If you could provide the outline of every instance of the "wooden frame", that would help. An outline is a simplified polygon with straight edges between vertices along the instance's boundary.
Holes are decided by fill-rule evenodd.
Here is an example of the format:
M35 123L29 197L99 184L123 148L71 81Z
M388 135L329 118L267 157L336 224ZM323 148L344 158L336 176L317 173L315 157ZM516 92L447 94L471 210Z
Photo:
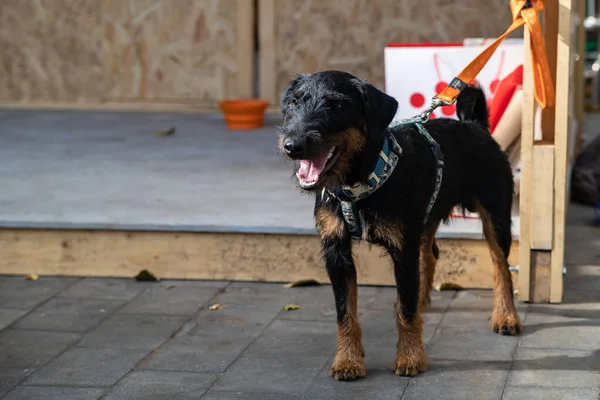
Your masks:
M322 283L330 283L319 256L320 242L316 235L187 232L53 229L4 229L0 230L0 274L21 274L123 277L135 277L141 270L148 269L159 278L241 280L281 282L305 279L314 279ZM449 283L457 284L465 288L493 289L494 268L486 242L482 240L439 238L440 255L434 284ZM354 249L360 283L372 285L395 285L393 269L389 260L383 257L379 248L361 244ZM518 242L513 242L510 261L513 265L518 258ZM516 274L512 274L516 284Z
M575 85L574 77L581 81L583 75L574 75L575 30L573 25L576 2L581 6L581 0L560 0L547 2L544 18L546 49L556 91L556 105L541 112L542 139L536 141L534 137L535 103L533 93L532 68L529 50L530 38L527 29L524 34L526 51L524 69L524 106L522 126L520 210L521 214L520 241L519 298L524 301L561 303L563 294L564 240L568 196L569 164L572 160L573 139L582 122L572 123L575 118L582 119L582 113L574 113L575 98L583 95L581 91L574 94Z

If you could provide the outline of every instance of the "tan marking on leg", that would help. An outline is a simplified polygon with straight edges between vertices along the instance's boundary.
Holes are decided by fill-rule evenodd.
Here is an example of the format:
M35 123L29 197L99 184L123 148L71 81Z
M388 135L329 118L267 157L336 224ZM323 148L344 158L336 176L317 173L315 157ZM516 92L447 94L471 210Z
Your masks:
M485 238L490 250L494 266L493 312L490 321L490 329L497 333L505 335L515 335L523 331L523 327L515 307L512 281L509 269L508 261L503 251L497 241L495 230L490 215L484 208L479 205L477 210L482 221Z
M437 260L433 253L433 246L435 243L435 230L432 234L428 234L420 248L420 261L419 265L420 271L420 281L419 302L419 306L421 311L425 310L431 303L430 295L434 277Z
M398 332L397 353L392 368L396 375L409 376L414 376L427 370L427 362L424 348L422 340L422 326L423 322L419 311L410 323L403 318L399 299L396 308L396 323Z
M362 344L362 330L358 318L357 301L358 303L357 284L355 278L349 281L347 303L347 312L342 322L337 324L337 352L332 366L329 373L337 380L353 380L367 376L364 364L364 348Z
M315 214L315 218L317 226L321 239L339 238L343 237L344 233L344 224L342 219L332 211L329 209L323 208L319 208Z
M402 249L404 245L404 233L401 225L391 223L379 219L371 226L371 230L370 234L384 241L397 249Z

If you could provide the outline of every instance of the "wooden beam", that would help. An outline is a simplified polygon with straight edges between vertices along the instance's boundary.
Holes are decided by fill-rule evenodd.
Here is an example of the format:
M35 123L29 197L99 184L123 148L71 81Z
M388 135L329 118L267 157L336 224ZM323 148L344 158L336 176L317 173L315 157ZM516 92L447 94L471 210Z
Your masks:
M555 158L554 163L555 167L554 186L555 199L554 214L554 244L551 256L551 279L550 302L557 303L562 302L563 288L564 247L567 204L567 182L569 139L571 133L570 114L571 107L572 75L573 46L572 35L573 31L572 22L572 16L573 0L558 0L559 11L557 52L556 113L555 142Z
M556 1L545 2L544 19L544 39L548 63L554 88L556 84L557 46L558 24L558 6ZM541 124L542 140L546 142L554 142L555 120L555 107L549 107L542 110Z
M237 63L236 67L237 87L237 97L248 98L254 97L255 66L254 59L255 46L254 25L254 3L249 0L237 0L236 4L237 8L236 35L236 51Z
M532 260L531 268L532 272L531 287L531 302L536 303L546 303L550 301L551 273L551 252L543 250L535 250L531 252L531 262Z
M158 278L185 279L215 279L281 282L305 279L315 279L326 284L329 280L320 258L320 243L317 235L281 235L226 233L213 233L81 230L0 229L0 274L20 274L119 277L132 277L144 269L152 271ZM436 240L441 251L434 283L454 283L466 288L492 289L494 284L493 277L494 267L486 243L482 240L440 239ZM383 257L379 248L362 244L355 247L359 284L394 285L395 281L390 260ZM518 242L513 242L509 263L513 266L518 258Z
M531 233L531 216L532 170L535 112L535 101L533 89L533 69L531 57L530 42L530 36L529 32L526 28L524 31L524 46L525 52L523 70L523 109L521 127L521 166L520 189L520 232L519 241L523 244L519 252L519 299L523 301L530 301L531 265L530 243Z
M259 17L258 21L259 25L259 45L260 59L259 86L260 97L270 102L272 107L278 106L279 97L276 87L276 54L275 41L276 37L275 26L275 0L259 0Z
M550 144L535 144L532 150L532 177L530 197L530 203L531 209L530 214L530 246L532 250L552 250L553 246L554 195L554 145Z

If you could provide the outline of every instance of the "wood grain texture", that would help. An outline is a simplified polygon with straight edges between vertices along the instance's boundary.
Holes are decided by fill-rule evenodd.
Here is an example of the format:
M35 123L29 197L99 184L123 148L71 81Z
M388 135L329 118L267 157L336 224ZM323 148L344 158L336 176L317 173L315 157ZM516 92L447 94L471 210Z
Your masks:
M338 69L345 70L371 82L380 88L384 88L384 48L390 42L436 42L461 41L466 37L494 37L504 32L511 22L510 9L506 0L491 0L484 2L473 0L452 1L448 0L410 0L396 1L374 0L356 0L351 2L339 0L325 2L316 0L279 0L274 3L274 18L260 21L261 24L274 23L274 42L272 46L274 53L272 64L275 93L271 82L261 81L262 96L272 101L277 100L276 96L283 90L295 73L309 73L325 69ZM263 40L271 37L263 36Z
M0 51L2 58L0 65L0 102L18 104L55 103L59 105L103 104L107 102L148 103L211 104L214 110L217 101L231 97L251 97L254 86L254 37L252 33L254 20L253 3L249 0L3 0L0 4Z
M99 100L102 92L102 31L100 22L101 2L94 0L3 0L0 5L0 99L17 103L41 101L63 101L73 103Z
M531 199L530 222L531 226L529 243L532 250L552 250L553 246L554 199L554 145L550 144L534 144L532 151L532 164Z
M250 280L255 281L291 281L303 279L314 279L324 283L330 282L320 257L320 245L317 236L212 233L142 232L63 230L0 229L0 274L22 274L133 277L141 270L148 269L161 278ZM437 239L441 254L434 283L456 283L465 288L493 288L493 265L485 242L481 240L457 240ZM395 285L390 259L382 257L381 249L361 244L354 249L358 272L358 280L360 284ZM518 245L514 241L511 256L511 264L518 258Z
M551 256L551 268L550 299L551 303L561 303L563 293L563 278L565 231L568 196L567 182L569 143L573 134L571 121L574 99L571 95L574 85L572 71L573 71L575 43L573 39L573 35L575 30L572 21L573 0L559 0L557 5L558 11L558 20L556 88L555 155L554 164L555 168L554 181L554 244Z
M105 80L104 84L105 96L108 100L141 101L214 100L237 96L237 25L237 0L102 0L102 21L104 33ZM246 39L248 32L243 32Z
M521 165L520 188L519 209L521 218L520 221L520 234L519 238L521 245L519 253L519 299L523 301L531 301L531 258L530 239L532 202L531 197L533 173L532 174L535 109L535 104L533 78L533 68L530 51L530 35L528 30L524 30L524 44L525 54L523 68L523 108L521 124Z

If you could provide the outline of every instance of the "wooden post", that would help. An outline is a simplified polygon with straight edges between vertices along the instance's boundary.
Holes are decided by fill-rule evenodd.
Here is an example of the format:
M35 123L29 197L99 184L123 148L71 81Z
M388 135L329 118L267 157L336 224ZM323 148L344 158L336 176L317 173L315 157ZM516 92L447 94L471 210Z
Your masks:
M574 87L573 77L574 53L572 13L574 0L546 1L545 8L544 33L547 55L556 91L556 106L542 110L542 139L535 141L534 136L534 98L529 33L525 30L525 45L526 51L523 88L524 93L522 130L520 211L521 215L519 287L519 296L521 300L533 302L549 302L558 303L562 301L563 288L564 236L568 195L567 185L570 137L574 134L572 120L575 116L573 91Z

